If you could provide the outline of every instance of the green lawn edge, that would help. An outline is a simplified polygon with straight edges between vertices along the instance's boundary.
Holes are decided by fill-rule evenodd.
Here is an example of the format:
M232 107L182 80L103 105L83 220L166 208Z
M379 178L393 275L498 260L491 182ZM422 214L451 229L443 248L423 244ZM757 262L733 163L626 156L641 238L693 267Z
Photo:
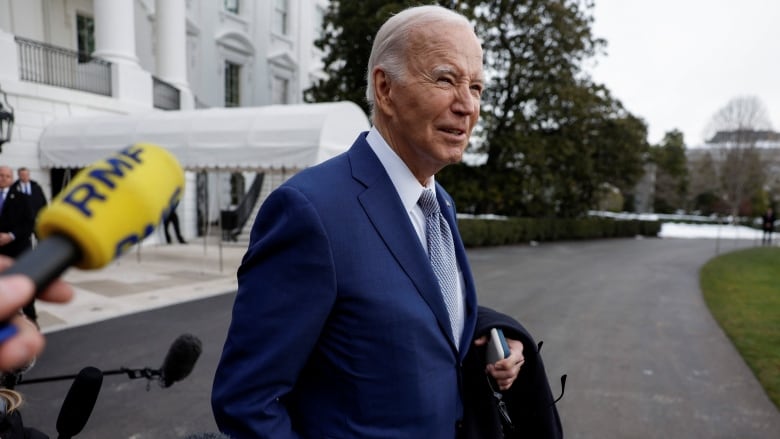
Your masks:
M704 299L711 313L755 375L772 402L780 409L780 247L758 247L733 252L717 256L706 263L700 270L700 285Z

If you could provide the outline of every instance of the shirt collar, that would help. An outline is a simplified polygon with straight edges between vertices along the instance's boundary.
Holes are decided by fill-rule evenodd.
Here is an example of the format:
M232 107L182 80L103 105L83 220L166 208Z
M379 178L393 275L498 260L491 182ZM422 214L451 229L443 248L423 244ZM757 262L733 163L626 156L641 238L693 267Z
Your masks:
M391 147L387 143L375 127L371 127L367 135L366 139L373 152L376 154L391 180L407 212L410 212L416 206L423 189L432 189L435 196L435 181L433 176L427 181L425 187L422 187L418 181L403 161Z

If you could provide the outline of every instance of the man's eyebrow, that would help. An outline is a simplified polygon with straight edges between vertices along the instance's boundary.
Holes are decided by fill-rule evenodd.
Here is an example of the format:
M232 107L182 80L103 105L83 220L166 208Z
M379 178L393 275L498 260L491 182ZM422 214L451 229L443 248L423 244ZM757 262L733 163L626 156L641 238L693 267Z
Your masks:
M456 76L460 76L461 75L460 71L456 68L450 65L441 65L435 66L432 70L432 74L437 75L448 74ZM478 76L480 77L473 78L471 82L475 83L484 84L485 80L483 76Z
M457 74L457 70L453 67L449 65L438 65L440 66L435 66L432 70L433 75L434 74Z

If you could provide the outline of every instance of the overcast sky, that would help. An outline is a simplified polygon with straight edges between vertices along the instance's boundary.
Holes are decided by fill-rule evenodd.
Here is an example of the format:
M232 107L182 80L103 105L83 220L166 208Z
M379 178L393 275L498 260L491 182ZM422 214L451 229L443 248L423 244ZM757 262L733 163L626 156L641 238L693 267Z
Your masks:
M705 130L713 114L735 97L752 95L759 97L767 109L774 129L780 131L780 0L595 0L593 31L596 36L607 40L606 55L600 55L588 65L595 81L606 85L631 113L645 120L649 130L649 141L653 144L659 143L666 132L676 128L683 132L686 144L690 147L703 144Z

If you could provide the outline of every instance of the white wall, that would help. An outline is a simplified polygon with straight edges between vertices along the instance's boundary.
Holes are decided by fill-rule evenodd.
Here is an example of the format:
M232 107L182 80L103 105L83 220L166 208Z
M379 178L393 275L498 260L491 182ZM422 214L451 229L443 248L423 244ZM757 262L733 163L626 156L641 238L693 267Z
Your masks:
M310 86L312 76L321 74L320 54L311 44L318 35L313 27L316 4L326 11L328 0L290 0L289 31L287 35L278 35L271 32L274 1L242 1L239 16L223 11L223 2L211 0L187 0L187 76L191 90L198 100L210 106L222 107L224 102L224 63L227 59L243 63L241 106L257 106L271 104L272 74L286 75L290 80L289 103L302 103L302 91ZM51 185L48 170L41 170L38 160L38 139L47 125L54 119L109 114L125 114L152 110L140 100L123 100L57 87L20 81L17 67L8 61L0 64L0 88L8 94L8 101L15 111L16 120L12 141L3 146L0 163L15 168L26 165L51 199ZM0 0L0 60L18 60L13 35L32 39L72 50L77 48L76 13L93 16L93 0ZM155 74L155 0L134 0L134 14L136 55L143 71ZM178 212L186 239L194 236L196 227L195 174L188 172L184 197ZM210 214L213 221L218 218L219 210L229 205L229 172L210 176L212 200ZM247 177L247 188L252 179Z
M0 0L0 29L24 37L44 41L44 23L41 17L43 17L43 0Z

